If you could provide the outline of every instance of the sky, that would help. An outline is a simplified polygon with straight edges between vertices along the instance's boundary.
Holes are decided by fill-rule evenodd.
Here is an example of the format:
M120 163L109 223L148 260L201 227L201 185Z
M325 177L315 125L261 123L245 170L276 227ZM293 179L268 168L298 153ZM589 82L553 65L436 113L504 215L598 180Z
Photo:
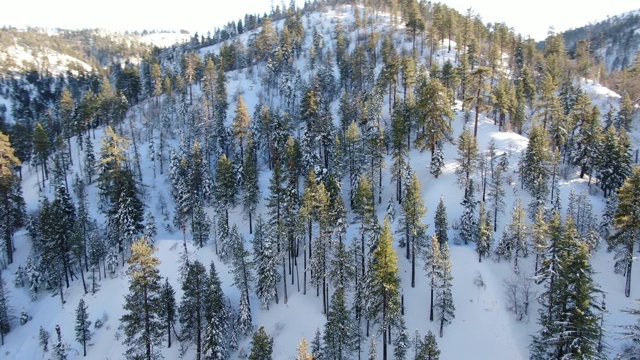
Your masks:
M0 26L12 26L22 28L29 26L76 29L83 28L102 28L119 31L166 30L185 30L202 34L244 17L245 13L260 14L271 11L272 7L284 5L288 6L290 0L210 0L205 2L197 0L183 0L176 2L166 2L143 0L113 0L100 2L81 0L33 0L27 1L13 0L0 10ZM492 0L445 0L441 2L463 13L470 8L476 14L480 15L484 23L493 22L503 22L525 37L530 36L535 39L543 40L552 25L557 32L604 20L609 16L614 16L628 11L640 9L640 3L636 0L615 0L585 3L581 0L548 0L514 1ZM305 0L296 0L300 7Z

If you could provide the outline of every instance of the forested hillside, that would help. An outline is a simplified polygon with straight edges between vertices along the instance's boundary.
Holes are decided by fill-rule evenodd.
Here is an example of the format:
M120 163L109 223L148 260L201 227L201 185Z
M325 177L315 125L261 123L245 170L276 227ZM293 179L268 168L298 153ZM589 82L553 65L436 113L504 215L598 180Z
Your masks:
M36 43L85 63L55 74L43 68L5 66L0 83L0 346L2 358L213 359L633 359L639 356L640 268L634 262L640 227L640 184L638 115L635 85L640 79L637 66L609 73L597 55L569 50L562 34L550 34L541 49L503 24L486 24L472 11L462 14L444 4L412 0L371 2L334 0L275 7L271 14L252 15L169 47L98 39L92 31L31 35ZM44 54L29 39L11 41L37 55ZM74 38L75 47L54 44L56 37ZM610 81L615 92L601 85Z

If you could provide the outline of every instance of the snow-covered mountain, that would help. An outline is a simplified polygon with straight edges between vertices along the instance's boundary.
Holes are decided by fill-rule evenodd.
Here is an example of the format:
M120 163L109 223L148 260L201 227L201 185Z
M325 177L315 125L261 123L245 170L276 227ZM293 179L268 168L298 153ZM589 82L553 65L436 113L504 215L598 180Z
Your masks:
M532 336L539 332L537 296L544 292L544 286L530 282L530 302L526 314L513 315L505 288L505 280L534 275L534 258L524 258L519 265L520 275L515 274L513 262L499 261L494 255L479 262L474 246L456 243L458 230L452 225L448 231L450 240L455 317L437 340L442 359L486 359L507 360L528 359ZM81 346L75 341L75 311L80 298L87 304L94 334L86 356L97 359L123 359L125 350L119 319L126 313L122 306L129 291L126 267L118 267L113 274L105 274L96 293L84 292L82 282L76 278L64 292L65 304L56 293L40 291L35 301L30 301L28 288L14 286L18 267L25 267L32 243L27 230L21 229L15 236L15 259L2 273L13 314L12 327L0 349L3 359L47 359L53 356L52 349L44 353L39 338L40 328L52 334L50 345L56 342L54 328L60 325L63 342L69 345L68 359L83 359ZM130 158L139 158L145 210L154 214L158 227L155 244L160 274L173 285L178 303L183 295L179 275L180 259L183 253L183 233L172 224L174 211L168 167L169 149L180 149L190 122L201 121L205 95L202 82L194 82L182 96L150 98L130 108L120 132L137 140L128 150ZM280 78L279 87L293 89L312 79L327 53L336 54L334 28L338 20L345 27L350 51L366 43L373 29L389 36L400 54L410 53L412 48L411 32L403 25L393 25L393 17L383 12L374 12L368 19L368 31L356 29L354 11L362 7L343 5L304 15L305 32L301 53L291 57L291 64L300 78ZM270 303L269 308L261 308L255 292L251 292L252 320L255 327L263 326L274 339L273 359L296 359L296 345L303 338L312 341L318 329L322 331L327 318L322 313L322 299L314 289L302 294L299 276L297 282L288 284L288 299ZM495 143L497 155L505 154L508 164L504 183L506 211L499 217L493 247L497 244L517 202L529 204L533 197L522 188L517 165L528 144L525 125L524 135L498 128L491 111L479 113L477 138L479 152L486 153L490 143ZM629 297L624 296L625 278L614 272L614 256L603 241L593 252L590 261L596 273L595 280L606 295L606 308L601 321L606 330L603 340L608 346L607 358L612 358L626 343L619 335L619 326L631 324L636 320L620 310L637 307L634 301L640 297L640 286L633 286ZM428 210L423 220L431 234L434 228L434 214L440 198L444 200L450 225L456 223L462 214L463 190L456 185L457 143L445 142L443 174L436 178L429 172L430 154L411 147L407 160L420 180L422 196ZM397 245L402 232L397 216L392 224L396 239L404 316L409 333L424 336L429 330L438 335L440 323L429 321L429 283L420 257L416 287L410 286L411 263L403 256L404 250ZM266 88L262 79L273 64L260 63L227 72L228 110L225 124L230 127L238 99L243 98L255 122L258 104L284 109L291 105L274 90ZM591 204L593 215L599 219L606 205L598 188L572 166L565 166L556 184L561 204L567 204L569 196L578 194ZM229 265L222 262L216 253L215 231L208 244L199 249L186 233L188 254L204 264L215 263L224 292L233 308L237 308L240 296L231 276ZM22 188L28 212L36 212L43 197L52 198L54 191L52 181L43 182L39 167L25 162L22 171ZM621 97L593 80L583 79L575 83L601 110L601 119L610 109L619 110ZM374 205L380 221L393 209L400 214L401 205L394 200L395 187L390 174L391 155L387 152L384 157L381 200ZM457 62L457 43L447 40L433 44L433 50L418 51L418 64ZM199 49L199 57L218 56L225 47L240 44L248 47L261 29L256 29L230 41ZM259 159L261 200L255 213L266 214L266 203L272 171L265 156ZM456 140L464 129L473 127L473 111L466 115L460 101L455 101L451 137ZM73 161L66 176L71 179L86 172L78 139L70 141ZM239 204L230 210L229 224L236 224L248 247L252 237ZM195 347L181 349L179 337L170 348L161 349L165 359L195 358ZM87 187L91 215L104 227L105 219L97 205L98 190L94 184ZM391 126L390 99L387 93L381 101L380 123ZM103 127L92 130L86 138L99 155L104 131ZM250 352L251 337L238 339L239 349L230 353L229 358L236 359ZM168 122L170 130L164 154L158 154L161 122ZM351 242L358 233L353 213L349 211L345 241ZM637 115L630 134L634 150L640 147ZM334 125L340 126L339 99L330 103ZM361 354L353 353L351 358L366 358L371 341L365 338ZM383 346L376 325L372 327L379 355ZM219 216L214 207L207 207L207 214L212 220ZM640 279L640 266L634 266L632 280ZM312 46L316 52L316 65L310 65ZM203 122L192 128L204 132L207 125ZM281 32L285 19L272 24ZM343 196L347 199L349 189L344 180ZM506 52L502 57L505 68L510 61ZM162 156L166 158L163 173L159 170ZM175 63L165 66L175 70L180 59L174 59ZM333 74L338 76L338 67L331 67ZM192 103L197 112L187 109ZM319 43L331 49L317 48Z

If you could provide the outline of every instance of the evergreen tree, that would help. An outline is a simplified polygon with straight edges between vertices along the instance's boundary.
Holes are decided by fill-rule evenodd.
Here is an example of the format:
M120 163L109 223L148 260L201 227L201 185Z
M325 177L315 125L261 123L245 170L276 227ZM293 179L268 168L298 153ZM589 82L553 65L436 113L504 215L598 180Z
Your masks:
M485 210L484 202L480 203L479 217L478 224L479 222L478 237L476 243L476 251L478 254L478 259L480 263L483 257L488 257L490 253L490 249L493 242L493 234L491 222Z
M215 182L214 195L218 209L223 216L219 217L225 222L224 227L229 230L228 216L229 209L236 205L237 185L236 175L231 161L223 154L218 161ZM221 236L219 254L221 259L226 262L230 259L232 248L223 246L228 239L223 239Z
M251 352L248 359L251 360L268 360L272 359L273 347L273 338L266 333L264 326L260 326L260 327L253 336L251 344Z
M540 298L541 304L539 322L542 328L539 334L534 336L530 346L532 359L566 358L595 359L604 359L603 345L600 341L602 336L601 319L602 306L597 298L601 292L593 280L593 271L589 263L589 252L586 244L580 242L572 217L568 218L565 225L560 224L559 216L555 215L551 225L551 237L554 241L555 253L552 276L547 277L546 290Z
M126 312L120 319L125 337L123 344L127 347L124 356L128 359L154 359L161 358L162 339L163 325L160 320L160 301L161 279L157 268L160 262L153 254L154 250L143 238L132 244L127 273L130 277L129 286L129 293L125 297L125 303L123 307Z
M437 237L440 242L448 242L448 222L445 204L444 203L444 198L441 196L438 204L436 210L434 220L434 233Z
M406 359L407 355L407 351L411 345L411 341L408 334L403 315L399 319L398 327L398 331L393 343L394 349L394 359L401 360Z
M157 228L156 224L155 219L152 212L148 211L145 216L144 228L143 235L147 242L152 246L155 244L155 238L157 234Z
M167 335L167 348L170 348L172 343L171 338L171 331L172 331L177 317L176 306L175 291L169 282L167 277L162 285L160 292L160 303L161 309L159 313L159 317L161 322L163 323L164 329Z
M4 345L4 339L11 329L11 322L10 316L11 310L9 306L8 299L8 291L5 283L0 272L0 345Z
M198 245L198 247L203 247L209 240L209 236L211 229L211 223L209 218L208 218L202 205L197 202L194 208L194 213L192 222L191 227L192 236L194 243Z
M432 76L430 80L426 81L418 86L416 90L418 94L416 99L417 111L417 124L420 130L416 139L416 145L422 151L430 149L433 161L437 146L445 140L450 140L452 131L451 122L453 118L453 112L449 97L446 90L439 80Z
M439 142L436 146L435 150L431 158L430 165L430 173L437 179L442 173L442 169L445 164L444 153L443 148L441 143Z
M440 352L438 348L436 339L433 333L430 330L425 336L419 353L415 355L415 360L439 360Z
M515 274L519 272L518 258L528 256L528 247L529 227L526 222L526 215L521 200L518 200L513 210L511 221L503 231L503 235L497 248L496 251L499 255L509 260L514 259L514 268Z
M465 128L458 137L458 156L456 160L459 166L454 170L457 177L457 183L467 192L469 188L469 183L471 179L471 176L477 168L478 164L478 150L477 139L473 137L469 130Z
M244 237L240 234L236 225L234 224L231 235L232 239L233 253L231 265L231 271L233 278L233 283L240 292L242 296L244 296L248 307L250 306L249 301L249 296L251 285L254 281L254 278L249 257L250 257L250 252L245 249L244 244Z
M258 165L256 155L256 147L250 133L247 143L247 150L242 169L242 201L243 209L249 220L249 233L252 234L253 230L252 218L260 199L259 178Z
M223 360L228 358L228 347L227 345L229 337L229 318L227 314L229 310L226 306L226 299L221 287L221 283L214 262L212 261L209 268L208 282L205 286L204 301L205 305L204 312L204 316L207 322L205 331L202 349L205 359Z
M477 240L478 230L478 221L476 218L476 207L477 203L475 199L472 179L470 179L462 202L463 210L460 220L459 228L460 228L459 234L460 238L466 246L470 242L474 242Z
M323 347L321 341L321 333L319 328L317 328L313 339L311 345L311 352L312 358L317 360L320 359L320 360L325 358L324 356Z
M430 303L429 320L434 321L434 296L437 288L438 280L440 274L441 262L440 264L441 256L440 250L445 242L440 243L438 237L434 234L431 241L429 251L426 252L424 268L429 279L430 291Z
M93 335L90 330L91 321L88 320L89 316L87 311L87 307L83 299L80 299L76 312L75 331L76 339L83 347L83 356L87 357L86 356L86 350L88 341L90 341Z
M632 260L634 250L634 246L638 239L637 234L640 229L640 166L635 166L631 175L618 190L618 195L619 203L613 218L613 222L616 232L609 239L609 245L620 249L620 256L617 257L616 268L626 275L625 292L625 296L630 297Z
M333 293L329 310L327 314L327 320L324 331L324 344L323 353L327 358L340 360L345 359L349 359L354 349L355 332L353 319L350 310L347 308L345 298L345 289L338 289Z
M308 340L304 337L303 337L298 344L297 349L296 347L297 352L297 356L295 360L312 360L314 359L312 355L309 351L309 344Z
M253 328L251 312L248 296L241 294L238 308L238 312L235 326L238 331L238 333L244 336L248 336L252 331Z
M503 153L500 157L498 163L494 165L492 161L491 165L492 169L490 178L488 184L489 210L493 216L493 231L497 232L498 214L504 213L505 201L504 201L506 194L504 186L504 173L507 171L508 163L507 153Z
M53 348L53 352L52 357L53 360L67 360L70 348L68 344L62 342L61 331L60 326L56 324L55 329L57 337L57 341Z
M455 317L454 313L455 309L452 292L452 285L453 277L451 271L451 265L449 251L449 247L447 243L443 243L441 247L439 263L440 266L436 286L436 294L435 305L437 318L440 322L440 337L443 336L444 325L450 323Z
M16 179L14 171L15 166L20 166L21 162L14 154L14 150L11 146L8 136L0 132L0 195L2 199L2 225L3 233L1 236L3 241L8 263L13 263L13 250L14 252L13 235L14 227L12 222L11 211L11 206L10 191Z
M39 344L43 347L43 351L46 352L48 351L48 346L50 337L50 333L41 325L39 329Z
M534 126L529 135L529 143L523 155L519 165L520 176L522 181L523 186L534 198L538 202L543 201L549 192L549 188L547 183L549 178L549 171L548 166L550 161L549 146L546 131L542 128L538 126Z
M276 244L265 234L266 230L266 225L261 216L259 216L256 223L256 227L254 235L253 248L253 261L256 271L256 293L261 301L262 308L269 309L269 303L272 299L277 298L277 291L276 286L280 276L277 270L277 251Z
M404 233L407 259L411 258L411 286L415 288L415 277L416 253L422 253L423 245L426 241L426 226L423 220L427 212L421 191L421 185L415 172L412 176L408 184L405 199L403 205L403 215L400 221L401 227L403 227Z
M182 287L183 293L179 307L179 321L182 327L181 340L185 352L188 346L192 344L196 346L196 359L202 359L202 349L204 334L207 322L210 321L206 317L207 299L207 295L209 280L206 269L202 263L196 260L189 264L186 275L182 283Z
M388 218L385 218L381 231L378 245L373 254L371 287L372 303L370 310L372 318L379 324L383 340L383 359L387 359L387 335L390 327L397 317L400 310L400 296L399 292L400 282L396 251L393 248L393 239Z

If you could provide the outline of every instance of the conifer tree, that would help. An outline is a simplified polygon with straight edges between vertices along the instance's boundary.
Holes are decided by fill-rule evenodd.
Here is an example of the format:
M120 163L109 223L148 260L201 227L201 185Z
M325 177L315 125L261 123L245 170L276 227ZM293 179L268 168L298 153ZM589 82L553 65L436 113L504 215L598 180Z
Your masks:
M400 316L398 322L397 326L398 330L393 342L394 350L394 359L401 360L406 359L407 355L407 350L411 347L411 342L406 326L403 316Z
M160 319L163 324L164 330L167 336L167 348L171 348L172 343L171 332L177 319L176 302L175 295L175 291L169 282L167 277L162 285L160 292Z
M422 151L429 149L433 160L437 146L446 140L451 140L452 127L451 126L451 119L453 119L453 113L449 97L446 90L437 78L432 77L417 87L417 97L416 101L417 109L417 124L420 129L416 139L416 145Z
M488 257L490 253L490 249L493 242L493 231L490 219L487 215L483 201L480 204L479 217L478 224L479 222L478 237L476 243L476 251L478 254L478 259L480 263L483 257Z
M338 289L332 294L331 303L327 315L327 319L324 330L324 345L323 352L326 357L332 359L349 359L354 349L355 331L353 318L350 309L346 306L345 289Z
M354 219L360 223L359 230L361 250L361 254L367 254L365 247L365 239L370 232L372 231L375 224L375 205L373 191L370 182L365 175L359 179L358 186L353 201L352 208L355 215ZM365 266L366 256L363 256L361 260L362 264L361 268L363 275L365 271Z
M631 175L618 190L618 195L619 203L613 218L614 227L616 231L611 237L609 241L611 245L620 249L620 254L617 258L616 267L621 272L626 275L625 292L625 296L630 296L633 249L635 244L638 240L637 233L640 228L640 166L635 166Z
M83 356L87 357L86 356L87 352L87 344L91 339L93 335L90 330L91 321L88 320L89 316L87 311L87 307L83 299L80 299L76 312L75 331L76 339L83 347Z
M39 344L43 347L43 351L46 352L48 351L48 346L49 342L50 334L49 332L45 330L45 328L41 325L39 329Z
M372 289L371 298L372 303L370 311L372 317L379 325L382 333L383 345L383 359L387 359L387 335L390 327L400 312L400 296L399 291L400 283L398 261L396 252L393 248L393 239L388 218L385 218L381 231L378 245L373 254L372 269L372 278L371 285Z
M491 165L492 169L488 185L489 211L493 216L493 231L497 232L498 214L499 214L504 212L506 192L504 186L504 173L507 171L508 163L507 153L503 153L499 158L498 163L494 165L492 161Z
M236 106L235 113L233 120L232 129L237 141L240 148L240 159L244 159L245 139L247 136L251 120L246 104L243 97L239 96Z
M438 348L436 339L434 335L431 331L428 331L427 335L425 335L419 354L416 354L415 360L438 360L441 352Z
M474 242L477 240L478 230L478 221L476 218L476 205L477 205L474 194L473 181L474 180L470 179L467 186L463 200L461 203L463 207L463 212L461 216L459 226L460 230L459 232L460 238L466 246L470 242Z
M7 258L9 264L13 263L13 256L14 246L12 237L14 228L10 214L11 202L10 195L10 191L16 178L14 171L14 166L20 166L21 162L14 154L14 150L11 146L8 136L0 132L0 195L2 198L2 210L3 217L2 222L3 234L1 234Z
M163 325L160 320L160 301L161 279L158 268L160 261L153 255L154 249L142 238L132 244L127 273L130 277L129 286L129 293L125 297L125 303L123 307L126 312L120 319L125 337L123 344L127 347L124 356L128 359L156 359L161 357Z
M155 219L152 212L148 211L145 216L145 221L143 234L148 243L153 246L155 242L155 238L157 234L157 228L156 224Z
M421 192L421 186L416 173L413 174L408 184L405 199L403 205L403 216L400 222L404 232L407 259L411 258L411 286L415 288L415 277L416 253L422 253L423 245L426 241L426 226L423 220L427 212Z
M439 263L440 266L436 286L436 296L435 305L437 318L440 322L440 337L443 337L444 325L451 323L455 316L454 314L455 308L453 301L452 286L453 277L451 271L451 264L450 260L449 247L447 243L443 243L441 247Z
M541 304L539 322L542 328L539 334L534 336L530 346L532 359L567 358L594 359L605 359L600 341L603 330L600 323L602 307L597 297L602 293L593 280L593 271L589 263L589 252L587 246L579 240L572 218L568 217L565 225L561 224L557 212L551 223L551 237L555 251L555 258L550 258L553 267L545 287L545 291L540 298Z
M512 258L514 259L514 272L519 273L519 265L518 261L520 257L526 257L528 254L528 247L529 227L526 221L526 215L521 200L518 200L513 210L511 221L503 231L503 235L496 250L498 254L509 260Z
M9 306L8 299L8 291L6 287L6 284L0 272L0 345L4 345L4 339L11 329L11 323L10 318L11 310Z
M57 341L52 350L53 354L53 360L67 360L69 351L70 348L68 344L62 342L61 330L60 326L56 323L55 329L57 337Z
M256 293L261 302L262 308L268 309L270 301L275 298L277 299L277 290L276 286L280 276L277 269L278 262L276 245L271 238L266 235L266 225L259 214L256 224L256 228L254 233L253 246L253 263L255 267L256 275Z
M549 191L548 182L550 173L548 168L550 160L549 147L546 131L542 128L538 126L534 126L529 135L529 143L520 161L519 168L521 178L523 186L534 198L536 202L544 201Z
M437 179L442 173L442 169L445 164L444 153L442 143L439 142L436 146L430 162L430 173Z
M242 170L242 201L243 209L249 220L249 233L252 234L253 230L252 217L260 200L259 177L258 165L256 155L256 147L252 135L249 134L247 142L247 151L244 160Z
M471 179L471 176L478 166L478 150L477 139L470 133L469 129L465 128L458 137L458 156L456 160L459 166L454 170L457 177L457 183L467 192L469 188L469 183Z
M437 237L440 242L448 242L448 222L446 210L446 207L444 203L444 198L441 196L438 204L436 210L434 220L434 233Z
M237 185L236 175L231 161L223 154L218 161L215 179L214 198L215 196L216 203L221 212L224 212L227 228L229 227L228 220L228 210L236 205Z
M195 244L199 247L203 247L209 240L209 236L211 229L211 221L207 216L205 212L204 208L200 203L196 203L194 207L193 214L194 212L191 227L192 237Z
M244 242L244 237L239 232L237 225L234 224L231 234L232 240L233 252L231 264L231 271L233 278L233 283L245 298L248 307L249 305L249 295L251 286L254 280L250 259L250 252L245 249Z
M297 356L295 360L312 360L314 359L312 355L309 351L309 344L308 340L304 337L303 337L298 344L297 349L296 347L297 352Z
M183 293L179 307L179 321L182 326L181 340L184 352L188 346L192 344L196 346L196 359L203 359L203 351L202 349L205 329L209 319L206 319L207 295L209 280L206 270L203 264L197 260L188 265L186 276L185 275L182 286Z
M204 301L205 305L204 312L204 316L206 320L206 326L204 334L202 349L205 359L222 360L227 359L228 357L229 322L228 312L229 310L226 306L226 299L221 287L221 283L213 260L209 267L208 281L205 286Z
M248 359L251 360L271 360L273 351L273 338L266 333L264 326L260 326L260 327L255 333L251 342L251 352Z

